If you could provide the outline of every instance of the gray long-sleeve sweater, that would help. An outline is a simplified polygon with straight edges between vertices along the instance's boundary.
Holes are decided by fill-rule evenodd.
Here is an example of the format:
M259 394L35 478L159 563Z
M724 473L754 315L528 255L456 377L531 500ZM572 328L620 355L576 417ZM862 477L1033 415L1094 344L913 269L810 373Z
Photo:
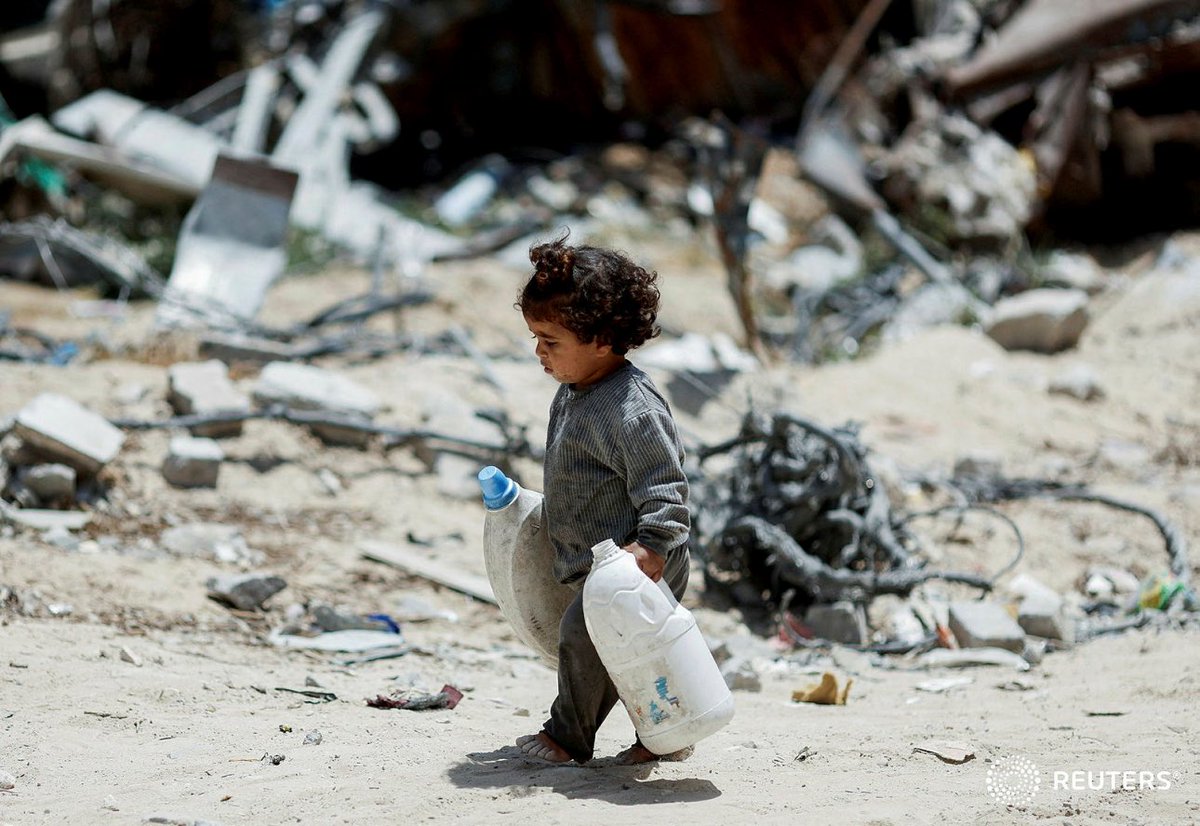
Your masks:
M613 373L581 391L568 384L560 387L551 405L544 468L544 489L548 531L556 552L554 573L559 582L571 582L587 574L592 564L591 546L608 537L622 546L635 539L667 560L685 552L690 527L687 480L682 468L683 450L668 404L645 373L628 362Z

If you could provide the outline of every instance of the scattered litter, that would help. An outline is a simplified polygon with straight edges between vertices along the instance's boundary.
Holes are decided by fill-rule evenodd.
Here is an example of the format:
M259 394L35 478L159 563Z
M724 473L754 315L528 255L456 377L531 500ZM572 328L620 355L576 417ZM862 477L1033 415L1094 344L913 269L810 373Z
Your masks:
M976 666L1007 666L1020 671L1030 670L1030 664L1020 655L1005 649L993 648L954 649L935 649L921 654L914 660L914 667L921 669L942 668L956 668Z
M316 703L330 702L336 700L337 696L333 692L305 689L294 689L283 687L276 687L275 690L289 693L298 694L310 698Z
M846 705L850 689L854 681L850 678L846 679L844 685L839 689L838 679L831 672L823 672L820 682L792 692L792 702L798 702L828 705Z
M322 633L312 636L305 636L273 632L267 637L270 643L281 647L333 652L345 652L354 653L384 649L398 649L405 648L402 637L393 632L361 629L352 629ZM398 650L394 653L404 653Z
M447 683L440 691L434 694L428 694L417 692L413 690L403 690L394 692L392 697L377 695L375 699L366 700L367 705L374 708L391 709L423 710L444 708L453 709L463 698L462 692Z
M303 742L304 745L320 745L323 740L322 734L318 731L314 730L306 733Z
M397 621L414 623L425 622L438 619L453 623L458 622L459 616L453 611L440 608L424 598L414 595L403 595L396 605L393 615Z
M1015 678L995 684L998 689L1009 691L1027 691L1034 690L1038 687L1033 681L1021 678Z
M948 764L961 764L974 759L975 753L973 748L965 744L957 742L936 740L927 742L919 746L914 746L913 752L932 754Z
M968 685L974 682L974 677L949 677L923 681L916 684L918 690L934 693L942 693L958 687Z
M280 577L272 575L245 574L243 575L222 575L210 577L206 582L209 597L238 609L249 611L260 610L266 600L286 587L286 582Z

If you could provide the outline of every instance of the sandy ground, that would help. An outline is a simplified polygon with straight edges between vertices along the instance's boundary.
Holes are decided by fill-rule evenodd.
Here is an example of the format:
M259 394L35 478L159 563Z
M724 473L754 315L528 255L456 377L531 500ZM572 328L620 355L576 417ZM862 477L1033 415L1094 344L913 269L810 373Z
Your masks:
M0 612L0 770L15 777L14 789L0 792L0 824L137 823L152 815L229 824L467 822L605 823L620 819L705 823L940 823L944 822L1185 823L1199 821L1200 654L1195 628L1155 625L1055 652L1026 674L990 667L943 673L910 670L904 658L880 659L839 647L828 653L791 652L760 661L762 691L737 693L737 717L685 762L627 769L602 759L582 768L533 766L519 759L512 740L537 729L554 695L554 675L518 644L496 609L362 557L358 543L371 538L412 547L468 572L482 573L480 504L445 494L412 451L327 447L301 428L257 421L224 444L227 456L217 490L179 491L158 474L169 433L133 432L110 469L112 513L97 515L84 538L117 542L64 551L31 532L0 533L0 584L71 609L62 616ZM984 450L999 457L1009 475L1068 477L1159 509L1194 538L1200 525L1200 279L1151 267L1152 252L1110 256L1111 286L1092 301L1093 319L1078 349L1054 356L1007 353L976 330L931 329L860 360L816 368L778 367L739 380L695 416L679 414L688 439L712 443L734 434L747 398L829 424L856 420L871 451L903 472L945 473L964 452ZM553 387L535 366L513 298L522 273L489 260L435 267L428 275L439 300L400 319L405 331L436 333L455 320L494 356L502 393L481 382L475 363L455 356L399 354L361 364L334 358L321 362L375 389L388 406L380 421L413 428L438 397L503 407L540 440ZM42 391L64 392L108 417L167 417L165 362L187 354L188 344L148 340L151 306L135 306L121 323L74 318L71 303L87 296L4 282L0 294L15 323L58 336L91 334L105 352L63 368L0 363L0 413L14 411ZM1073 593L1088 564L1120 565L1140 576L1166 567L1162 541L1147 520L1098 506L1028 502L1005 506L1029 544L1019 570ZM324 600L360 612L395 612L414 595L456 618L404 623L405 658L338 666L340 656L281 650L263 641L292 605ZM165 554L156 542L166 527L196 521L233 523L288 583L262 616L233 612L205 598L205 577L237 567ZM641 237L627 240L661 271L667 329L738 332L712 250ZM263 321L283 324L366 288L368 276L350 270L284 279L270 293ZM985 572L997 570L1012 551L999 532L933 544L937 564ZM420 712L370 709L363 700L402 685L436 690L446 682L466 691L457 709ZM1031 801L1012 807L989 794L988 771L1020 760L1036 766L1040 783ZM695 575L686 601L712 640L750 633L741 616L706 603ZM827 670L854 681L847 706L793 704L790 694ZM1087 403L1046 392L1049 380L1075 363L1092 367L1107 395ZM601 731L598 754L610 757L630 742L633 727L619 709ZM914 749L935 739L966 743L975 758L956 766ZM972 682L939 694L916 689L925 679L962 675ZM335 473L343 488L333 495L319 482L318 471ZM328 691L337 698L323 703L282 689ZM1172 241L1190 255L1200 255L1200 236ZM537 467L525 463L526 482L537 486Z

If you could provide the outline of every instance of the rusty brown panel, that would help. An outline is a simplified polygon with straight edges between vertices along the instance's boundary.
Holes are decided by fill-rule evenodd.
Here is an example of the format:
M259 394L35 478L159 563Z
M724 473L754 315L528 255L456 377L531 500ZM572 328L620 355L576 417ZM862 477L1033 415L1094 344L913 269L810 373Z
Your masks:
M720 13L707 17L681 17L612 4L613 30L629 73L627 93L630 114L653 117L675 111L703 112L711 108L734 110L773 105L793 99L798 107L867 0L840 3L833 0L804 0L800 2L756 2L752 0L724 0Z
M1040 73L1078 58L1091 59L1110 47L1145 37L1151 29L1163 26L1167 22L1200 14L1200 0L1031 0L969 61L947 71L945 78L948 91L957 96L969 95L997 85Z

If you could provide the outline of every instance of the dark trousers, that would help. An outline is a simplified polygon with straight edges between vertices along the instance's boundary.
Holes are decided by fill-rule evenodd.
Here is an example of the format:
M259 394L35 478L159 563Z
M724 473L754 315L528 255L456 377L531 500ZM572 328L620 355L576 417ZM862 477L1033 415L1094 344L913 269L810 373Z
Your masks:
M558 678L558 695L551 707L550 716L543 729L578 763L584 763L593 757L596 732L619 698L615 687L599 657L586 628L582 600L583 594L581 589L564 614L560 627ZM668 562L663 577L678 600L682 598L688 580L690 559L686 549Z

